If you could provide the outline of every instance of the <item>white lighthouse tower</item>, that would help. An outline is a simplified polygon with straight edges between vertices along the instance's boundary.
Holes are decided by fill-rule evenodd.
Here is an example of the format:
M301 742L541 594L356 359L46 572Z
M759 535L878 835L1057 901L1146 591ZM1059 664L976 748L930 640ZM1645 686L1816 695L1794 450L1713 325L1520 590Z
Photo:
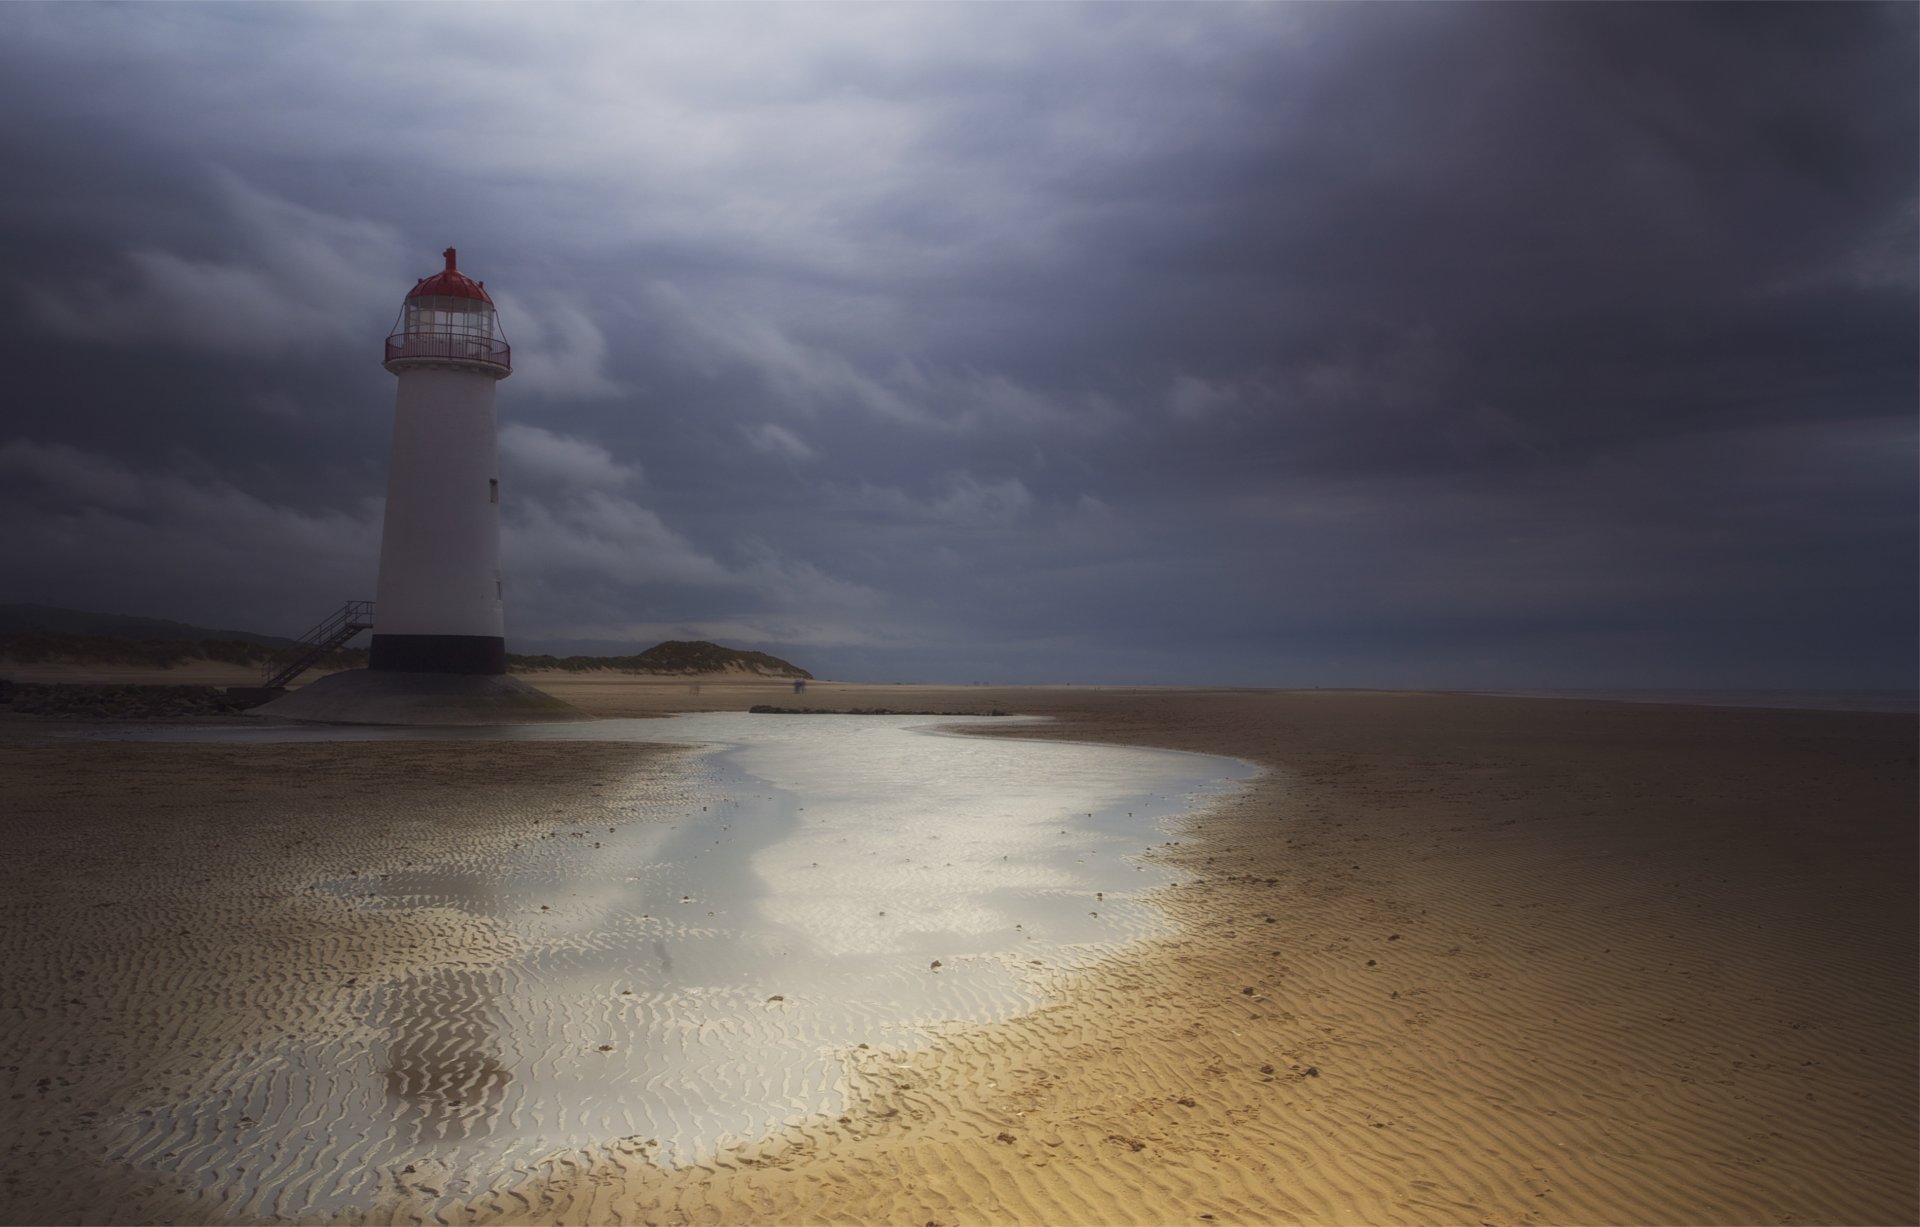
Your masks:
M335 723L470 725L584 719L579 711L507 674L501 576L495 405L496 384L511 374L511 355L484 284L459 272L454 248L446 249L444 270L416 282L385 345L384 366L398 378L387 497L368 668L328 675L253 710L261 715ZM366 625L357 619L322 624L339 630L333 646ZM363 610L365 602L352 602L343 613Z
M386 343L385 368L398 378L388 487L369 665L373 671L498 675L506 672L501 575L499 567L499 481L497 472L495 386L511 374L511 351L500 332L494 306L483 285L457 270L455 248L446 249L444 270L418 282L406 297L399 321Z

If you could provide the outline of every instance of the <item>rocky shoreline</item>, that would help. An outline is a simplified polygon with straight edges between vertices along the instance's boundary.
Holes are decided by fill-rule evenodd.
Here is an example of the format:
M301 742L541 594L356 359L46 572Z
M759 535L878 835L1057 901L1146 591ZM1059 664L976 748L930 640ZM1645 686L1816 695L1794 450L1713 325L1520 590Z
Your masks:
M20 683L0 681L0 705L16 714L46 718L79 721L168 719L240 714L258 701L231 694L223 688L207 685L146 685L134 684Z

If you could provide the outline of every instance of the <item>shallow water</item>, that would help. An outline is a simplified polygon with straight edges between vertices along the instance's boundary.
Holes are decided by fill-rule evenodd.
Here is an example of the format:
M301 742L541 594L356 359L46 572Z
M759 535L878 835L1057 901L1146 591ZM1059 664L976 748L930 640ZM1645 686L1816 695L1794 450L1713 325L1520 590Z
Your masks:
M317 727L176 727L145 732L169 740L265 741L496 737L701 744L694 797L675 818L580 831L559 817L553 834L493 863L458 858L313 886L361 908L455 908L509 932L511 957L364 987L364 1033L318 1042L289 1040L283 1051L231 1071L224 1100L181 1106L178 1120L151 1122L120 1158L172 1174L244 1172L246 1214L304 1216L365 1202L386 1172L456 1199L554 1153L619 1145L666 1166L708 1161L725 1145L847 1109L848 1061L913 1050L946 1024L991 1022L1036 1008L1059 977L1171 926L1141 895L1169 878L1137 855L1168 836L1162 823L1253 773L1239 761L1163 751L944 735L929 725L1008 724L1008 719L711 714L500 730L411 730Z

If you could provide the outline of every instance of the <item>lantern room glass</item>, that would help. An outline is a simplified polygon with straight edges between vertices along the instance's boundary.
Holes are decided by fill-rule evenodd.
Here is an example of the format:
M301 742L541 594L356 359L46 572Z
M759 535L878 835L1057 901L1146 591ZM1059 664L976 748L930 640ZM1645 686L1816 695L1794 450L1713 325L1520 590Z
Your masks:
M510 349L501 333L493 304L484 300L462 296L424 295L407 298L386 347L387 361L448 359L483 363L504 373L510 369Z
M483 352L496 338L496 321L494 308L483 300L461 297L426 296L407 300L403 328L408 339L471 340L483 342Z

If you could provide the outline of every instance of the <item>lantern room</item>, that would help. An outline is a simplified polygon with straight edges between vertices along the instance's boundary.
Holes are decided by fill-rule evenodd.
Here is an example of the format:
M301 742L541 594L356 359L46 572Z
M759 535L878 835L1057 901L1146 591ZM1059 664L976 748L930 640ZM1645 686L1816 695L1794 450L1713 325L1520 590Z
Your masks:
M474 281L457 270L455 248L444 251L445 269L419 281L406 297L398 320L386 343L385 367L393 373L418 365L450 365L484 372L499 380L511 374L510 348L501 335L494 306L482 283Z

